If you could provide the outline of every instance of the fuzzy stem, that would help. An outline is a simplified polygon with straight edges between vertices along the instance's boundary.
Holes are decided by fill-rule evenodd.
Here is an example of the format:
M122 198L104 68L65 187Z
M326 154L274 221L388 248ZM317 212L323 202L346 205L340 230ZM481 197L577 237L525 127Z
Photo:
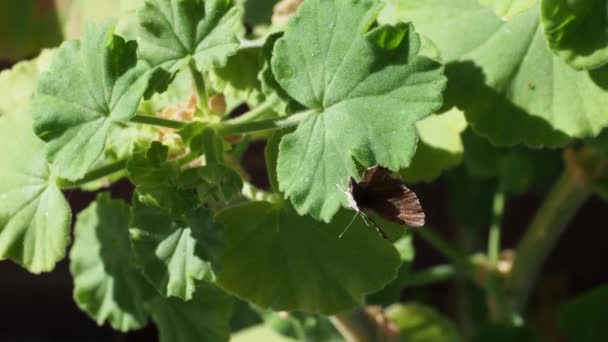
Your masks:
M376 339L376 333L377 329L375 323L367 313L362 308L354 311L340 314L330 317L330 319L335 328L342 334L346 341L351 342L374 342Z
M193 81L198 101L198 106L201 111L207 116L210 112L208 102L208 98L207 94L204 80L201 72L197 69L195 60L190 58L188 65Z
M515 259L508 284L511 291L511 299L515 307L519 312L523 309L528 298L529 294L541 268L549 254L571 220L590 195L590 191L588 187L580 184L566 171L554 186L533 220L517 248Z
M504 195L501 191L497 191L494 197L493 202L493 213L492 224L490 225L488 241L488 258L491 269L496 269L498 265L500 257L501 247L501 223L504 207L505 199Z
M438 265L422 271L416 272L409 274L405 280L401 285L404 287L417 287L429 285L449 280L454 278L458 273L456 268L452 265Z
M130 122L143 124L159 126L168 128L179 129L183 128L186 124L184 122L166 119L153 116L143 115L136 115L130 119Z
M58 179L57 182L58 187L65 190L73 189L85 184L96 180L120 171L126 168L127 161L128 160L124 159L99 168L91 171L85 175L82 179L75 181L70 181L62 179Z
M273 119L236 123L226 122L217 124L216 128L219 134L223 136L227 136L254 132L267 130L280 129L295 126L307 119L317 112L311 110L292 115L286 118Z
M449 260L455 265L466 265L466 256L461 253L442 237L438 234L428 227L422 227L414 230L415 233L441 253Z

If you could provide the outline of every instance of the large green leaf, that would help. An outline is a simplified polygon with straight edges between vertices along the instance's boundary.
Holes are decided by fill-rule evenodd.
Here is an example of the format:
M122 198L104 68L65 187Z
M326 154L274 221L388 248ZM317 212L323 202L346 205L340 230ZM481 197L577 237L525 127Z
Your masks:
M219 285L228 291L252 303L277 310L292 310L330 314L350 309L361 304L364 295L379 290L394 278L400 264L399 255L391 244L382 238L373 228L365 226L358 218L342 238L338 237L353 217L353 213L343 212L337 215L332 225L325 224L306 216L300 216L286 203L279 205L263 202L253 202L227 209L219 213L216 219L225 225L225 248L219 253L218 262L220 267L217 275Z
M399 5L394 11L396 19L413 21L420 32L434 41L440 48L444 61L449 62L445 69L449 79L446 101L464 108L467 119L478 133L488 137L494 144L507 145L522 143L536 146L561 145L573 138L596 136L608 123L606 109L608 105L608 93L604 90L608 84L608 70L599 70L592 72L576 71L548 49L540 24L539 12L536 7L518 15L506 23L476 0L400 0Z
M239 42L236 35L240 22L239 12L231 0L147 0L139 13L139 32L142 55L154 66L160 65L175 72L193 57L199 69L203 70L213 66L223 66L228 56L236 52Z
M79 214L75 228L74 241L70 255L71 262L70 267L74 282L74 298L79 307L94 319L101 325L107 320L113 328L122 331L134 330L143 327L147 322L147 314L144 307L144 292L148 286L140 271L135 267L132 250L129 239L129 208L123 201L111 200L108 194L101 194L90 206Z
M575 69L592 69L608 63L608 14L606 10L606 0L541 0L541 12L542 22L550 48Z
M453 109L446 113L430 116L418 122L416 126L420 141L415 155L409 167L400 171L400 175L407 181L412 182L429 182L439 177L443 171L456 167L462 161L463 147L461 139L461 134L467 126L463 113L454 107Z
M559 326L560 330L568 340L573 341L582 342L603 341L608 339L608 332L606 329L608 322L608 285L603 285L576 297L563 304L560 309Z
M280 146L278 173L280 187L291 200L299 214L309 214L328 223L346 199L338 186L345 187L349 176L358 177L355 161L367 167L380 164L396 171L408 166L415 151L417 138L414 123L432 113L442 104L441 93L445 85L441 65L419 54L420 40L412 25L401 23L394 26L372 26L380 8L379 2L371 0L353 2L349 0L326 1L320 0L309 0L304 2L290 23L284 35L275 45L272 68L278 82L293 98L314 113L297 127L296 131L284 137Z
M11 70L0 73L0 144L3 148L0 159L0 259L10 259L22 265L34 274L52 270L57 262L64 257L66 248L69 242L69 232L71 213L69 206L56 183L57 176L53 169L46 161L43 142L34 135L31 118L27 110L40 71L45 69L52 54L45 53L37 60L18 64Z
M491 8L495 12L497 16L504 20L509 20L515 15L525 11L529 9L536 4L538 0L478 0L483 4Z
M208 284L199 287L191 300L186 302L178 298L167 298L157 297L149 303L148 309L158 328L161 342L180 342L203 341L217 342L228 341L230 336L229 324L232 311L233 299L212 285Z
M448 342L454 342L462 340L456 328L453 323L431 308L417 304L398 304L390 306L386 310L386 314L387 318L395 323L399 329L400 333L400 341L407 342L433 342L437 341Z
M129 120L136 112L139 102L147 87L150 75L149 68L145 63L137 60L136 50L137 45L134 41L126 42L120 37L112 34L113 22L109 21L99 26L88 26L82 41L69 41L63 44L56 56L49 71L41 77L32 106L32 113L34 120L34 128L38 136L47 142L47 156L57 168L62 177L72 180L80 179L98 159L102 155L109 131L116 128L116 122Z
M175 220L159 209L145 205L135 201L133 211L133 220L131 224L130 233L137 262L141 268L145 276L163 296L175 296L187 300L192 299L197 286L201 280L213 278L208 261L211 257L212 249L217 247L218 242L214 235L217 229L211 218L211 213L205 209L200 209L188 212L183 219Z

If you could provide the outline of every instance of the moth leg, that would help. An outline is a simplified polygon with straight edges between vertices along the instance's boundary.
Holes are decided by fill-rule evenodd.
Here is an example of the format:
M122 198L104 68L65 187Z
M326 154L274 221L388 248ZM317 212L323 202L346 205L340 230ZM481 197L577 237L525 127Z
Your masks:
M377 223L369 216L366 214L362 212L360 212L361 216L366 224L367 226L371 226L375 228L378 232L384 239L389 240L388 236L387 236Z

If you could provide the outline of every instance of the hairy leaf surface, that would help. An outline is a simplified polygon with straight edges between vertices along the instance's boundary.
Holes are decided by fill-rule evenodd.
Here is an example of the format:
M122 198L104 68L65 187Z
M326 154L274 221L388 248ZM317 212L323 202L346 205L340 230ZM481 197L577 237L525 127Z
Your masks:
M212 278L210 266L208 262L210 258L209 252L205 247L213 246L217 243L213 235L216 229L211 218L211 214L206 208L188 212L182 220L175 220L159 209L141 204L136 201L134 205L130 234L134 249L137 262L143 271L145 276L164 297L173 296L188 300L192 299L197 286L201 280Z
M380 9L379 2L371 0L358 1L346 0L329 1L309 0L302 4L298 13L291 21L284 35L275 45L272 68L278 82L290 96L315 114L300 124L296 131L284 137L280 146L278 173L280 187L300 214L309 214L328 223L342 204L346 204L346 198L337 186L345 187L349 176L358 176L355 160L366 167L380 164L394 171L408 166L415 151L417 138L414 124L434 111L442 104L441 93L445 84L441 66L430 59L418 55L420 40L412 25L401 23L394 26L372 26Z
M107 21L99 26L88 26L82 41L68 41L61 46L48 72L41 77L31 110L36 134L47 143L47 157L57 168L62 177L72 180L80 179L102 155L110 129L116 129L116 122L127 121L135 114L141 98L148 85L150 70L145 62L137 60L136 50L137 44L132 41L126 42L120 37L112 34L113 22Z
M149 286L134 263L134 257L129 238L129 208L123 201L111 200L108 194L101 194L96 201L78 215L75 231L74 243L70 255L70 268L74 281L74 298L79 307L94 319L101 325L107 321L115 329L122 331L136 330L144 326L147 322L147 314L144 307L143 291Z
M56 183L58 176L50 164L46 161L43 142L36 137L32 129L32 120L27 110L40 71L46 69L53 54L45 53L36 60L18 64L11 70L0 73L0 144L3 148L0 159L0 260L10 259L34 273L51 271L57 262L63 258L69 241L69 230L72 211Z
M219 254L218 261L219 265L218 282L221 287L234 294L258 305L276 310L290 310L330 314L350 309L361 304L364 295L378 290L394 278L400 263L398 252L372 228L365 226L359 217L341 239L337 236L347 227L353 216L353 212L341 212L330 226L306 216L300 216L286 203L284 208L267 202L253 202L230 208L218 214L217 221L225 225L225 246Z
M240 13L231 0L147 0L139 13L139 32L142 54L153 66L161 65L165 68L175 72L192 58L196 61L197 67L201 70L214 66L223 66L226 62L226 58L236 52L239 44L236 34L240 23Z
M590 72L574 70L559 57L553 54L547 46L540 21L538 9L533 8L505 22L476 0L401 0L395 12L398 19L413 21L421 33L434 41L439 47L446 62L446 73L449 78L446 101L464 108L467 119L477 132L487 137L495 144L510 145L521 143L534 146L562 145L574 138L596 136L608 123L606 112L608 105L608 71L603 69Z

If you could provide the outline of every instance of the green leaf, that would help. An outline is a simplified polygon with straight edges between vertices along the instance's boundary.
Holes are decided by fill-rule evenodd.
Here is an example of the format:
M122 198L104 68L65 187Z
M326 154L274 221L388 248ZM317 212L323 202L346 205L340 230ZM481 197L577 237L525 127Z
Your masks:
M515 341L520 342L540 342L541 339L538 333L534 330L527 326L519 327L506 326L494 324L487 324L482 326L472 339L472 342L484 342L488 341L497 342L511 342ZM577 338L576 341L580 341Z
M235 101L244 102L251 105L257 105L263 98L261 91L261 84L258 78L258 74L261 70L263 66L262 52L260 47L243 47L235 54L229 57L225 66L218 68L212 69L209 74L210 81L214 89Z
M212 285L208 284L199 287L191 300L186 302L178 298L167 298L157 297L149 303L148 309L158 328L161 342L204 341L228 341L230 336L229 322L232 310L233 300L223 292Z
M78 215L75 231L74 243L70 255L70 268L74 281L74 298L79 307L95 320L100 325L108 321L113 328L124 332L141 328L147 323L147 314L144 307L143 292L148 286L133 261L133 254L129 239L129 208L124 202L110 199L109 195L105 193L99 195L96 201Z
M50 54L43 54L39 59L18 64L11 70L0 73L0 146L4 147L0 157L0 223L0 260L10 259L34 273L51 271L57 262L63 258L69 241L71 210L56 182L57 174L45 159L44 144L33 134L31 118L27 110L40 71L46 67Z
M605 90L608 83L608 75L604 69L592 72L576 71L548 49L540 24L539 11L533 8L505 22L475 0L400 0L396 13L396 18L413 21L420 33L432 39L441 49L443 60L447 62L446 71L449 79L445 102L456 104L464 110L468 121L477 132L488 138L496 145L510 145L522 143L533 146L556 146L565 144L573 138L596 136L608 123L608 117L602 113L608 105L608 94Z
M448 112L443 114L430 116L418 122L416 126L420 141L415 155L409 167L398 172L407 182L429 182L434 180L440 176L442 172L457 166L461 162L463 153L463 147L461 139L461 134L467 126L466 121L462 112L454 108Z
M283 36L283 32L278 32L272 34L267 37L262 50L262 54L264 59L264 64L258 76L261 84L261 91L265 96L267 102L270 102L273 109L277 114L282 115L286 114L289 104L295 102L278 83L272 70L271 64L274 47L277 41Z
M213 276L208 262L211 258L211 254L218 245L219 238L215 235L218 229L213 222L209 211L201 208L187 213L182 220L174 220L159 209L142 204L135 201L133 211L133 218L131 223L130 234L137 262L141 268L145 276L163 296L175 296L187 300L192 299L194 293L201 280L210 280Z
M529 9L535 5L538 0L479 0L481 4L482 4L492 9L497 16L501 17L502 20L510 20L514 16Z
M400 341L409 342L429 342L440 341L449 342L462 341L454 324L431 308L417 304L396 304L389 307L385 310L386 317L398 326L400 333Z
M366 302L368 305L375 304L387 306L400 300L404 282L408 279L415 254L415 250L413 244L411 234L407 234L394 243L394 245L400 255L401 263L397 277L383 288L382 290L368 296Z
M218 258L220 269L217 275L219 285L229 292L258 305L276 310L293 310L316 313L330 314L350 309L362 304L363 296L380 289L395 277L400 261L396 250L373 229L364 225L361 220L356 220L342 238L337 237L347 227L354 213L344 211L337 215L332 225L326 225L307 216L301 217L286 203L281 206L265 202L253 202L224 210L215 218L225 226L225 245Z
M576 69L591 69L599 67L608 62L608 17L605 0L577 0L573 1L561 0L541 0L541 16L546 38L551 49L567 63Z
M70 180L80 179L101 156L110 130L115 129L118 122L127 121L134 116L141 98L148 85L148 80L152 74L145 63L137 60L136 50L137 45L134 41L126 42L120 37L112 34L113 22L108 21L97 27L89 25L82 41L67 41L58 51L49 71L41 77L31 110L36 134L47 143L47 157L58 169L61 176Z
M342 204L346 205L346 198L338 186L345 188L349 176L359 177L354 160L366 167L380 164L395 171L408 166L415 151L417 137L414 127L415 122L433 113L442 104L441 93L445 85L441 65L427 58L419 56L420 40L412 25L401 23L394 26L372 26L380 7L378 1L369 0L353 3L347 0L328 1L308 0L302 4L297 15L291 21L284 35L275 45L272 68L278 82L292 97L315 114L299 125L296 131L285 136L281 142L278 163L278 175L280 188L291 201L300 215L309 214L328 223Z
M220 67L226 64L226 58L237 51L239 44L236 34L240 23L240 13L230 0L146 0L144 8L139 11L139 38L143 57L154 66L162 65L166 70L177 71L193 57L199 70L205 70L211 67Z
M127 163L127 168L130 179L136 187L138 200L145 204L154 206L165 211L170 214L176 216L180 215L188 210L196 208L199 204L195 190L180 189L180 174L179 166L172 162L167 162L168 147L154 140L147 152L134 155Z
M559 322L559 328L565 338L572 341L583 342L600 341L608 339L608 334L606 327L608 324L608 309L606 305L608 302L608 285L603 285L580 295L564 303L560 309Z

